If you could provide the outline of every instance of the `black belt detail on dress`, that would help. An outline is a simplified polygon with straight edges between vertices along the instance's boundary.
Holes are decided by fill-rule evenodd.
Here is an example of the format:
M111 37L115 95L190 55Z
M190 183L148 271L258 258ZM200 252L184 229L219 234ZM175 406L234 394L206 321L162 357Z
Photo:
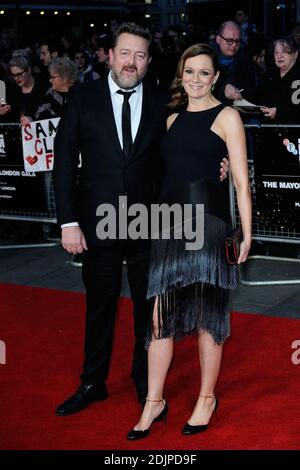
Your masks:
M204 204L204 210L205 214L209 214L219 218L227 224L231 225L231 219L229 211L228 197L221 186L206 179L200 179L189 183L161 197L159 203L166 203L170 205L175 203L184 204Z

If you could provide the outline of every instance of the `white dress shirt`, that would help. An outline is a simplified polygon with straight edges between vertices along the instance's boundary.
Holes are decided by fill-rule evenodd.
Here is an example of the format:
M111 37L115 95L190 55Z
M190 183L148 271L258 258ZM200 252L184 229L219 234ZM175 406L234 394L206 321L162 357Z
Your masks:
M115 82L112 77L112 72L110 71L108 78L108 82L112 104L114 116L117 132L121 147L123 150L122 125L122 109L124 97L116 92L119 90L126 91L130 91L135 90L135 93L132 94L129 100L130 107L131 111L131 120L132 140L134 143L138 129L141 117L142 109L143 88L143 84L141 83L135 87L129 90L125 90L120 88ZM78 222L69 222L71 223L62 224L60 228L75 226L79 226Z
M132 141L134 142L138 129L141 117L142 109L143 87L142 83L135 87L129 90L125 90L120 88L114 81L110 72L108 76L108 81L112 103L113 111L118 135L121 147L123 148L122 127L122 108L124 99L123 95L116 92L121 89L121 90L126 92L134 90L136 92L132 94L129 100L130 107L131 111L131 121Z

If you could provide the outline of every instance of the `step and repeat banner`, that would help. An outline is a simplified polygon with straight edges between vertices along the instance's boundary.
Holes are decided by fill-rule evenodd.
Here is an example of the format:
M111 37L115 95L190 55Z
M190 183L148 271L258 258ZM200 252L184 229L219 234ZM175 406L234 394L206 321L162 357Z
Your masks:
M295 231L300 234L300 128L285 127L263 127L251 129L253 138L253 156L255 175L256 198L257 208L257 217L261 226L280 232L291 232Z

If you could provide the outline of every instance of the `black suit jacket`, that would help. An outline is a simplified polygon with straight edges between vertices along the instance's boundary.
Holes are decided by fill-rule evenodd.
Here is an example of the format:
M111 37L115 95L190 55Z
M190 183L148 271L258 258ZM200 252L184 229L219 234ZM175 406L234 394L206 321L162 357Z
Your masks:
M96 214L97 207L103 203L113 204L118 215L119 195L127 195L128 204L141 203L148 205L154 200L155 190L159 173L159 144L166 125L166 116L165 97L157 88L153 88L145 80L143 92L142 114L137 134L129 158L126 160L119 142L107 79L101 79L75 88L71 93L56 135L54 149L55 156L54 171L54 178L58 220L60 224L77 221L84 232L88 245L93 246L111 243L99 239L96 235L96 226L100 219ZM79 183L77 179L78 154L81 153L82 165Z

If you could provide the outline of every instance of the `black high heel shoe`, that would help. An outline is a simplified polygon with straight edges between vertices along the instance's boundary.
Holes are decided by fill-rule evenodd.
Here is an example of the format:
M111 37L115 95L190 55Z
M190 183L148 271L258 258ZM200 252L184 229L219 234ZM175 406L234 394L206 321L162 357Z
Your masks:
M203 432L208 428L209 423L202 425L191 425L187 422L183 428L182 430L182 434L185 435L193 435L198 433ZM216 396L214 395L206 396L200 395L201 397L206 398L215 398L215 406L214 408L210 420L215 413L216 413L219 403Z
M165 399L155 400L147 398L145 398L145 403L146 401L157 402L162 402L164 403L164 407L160 414L154 419L148 429L142 430L135 430L133 429L128 433L127 438L129 440L136 440L140 439L145 438L149 435L151 427L154 422L163 421L166 425L166 421L168 410L168 405Z

